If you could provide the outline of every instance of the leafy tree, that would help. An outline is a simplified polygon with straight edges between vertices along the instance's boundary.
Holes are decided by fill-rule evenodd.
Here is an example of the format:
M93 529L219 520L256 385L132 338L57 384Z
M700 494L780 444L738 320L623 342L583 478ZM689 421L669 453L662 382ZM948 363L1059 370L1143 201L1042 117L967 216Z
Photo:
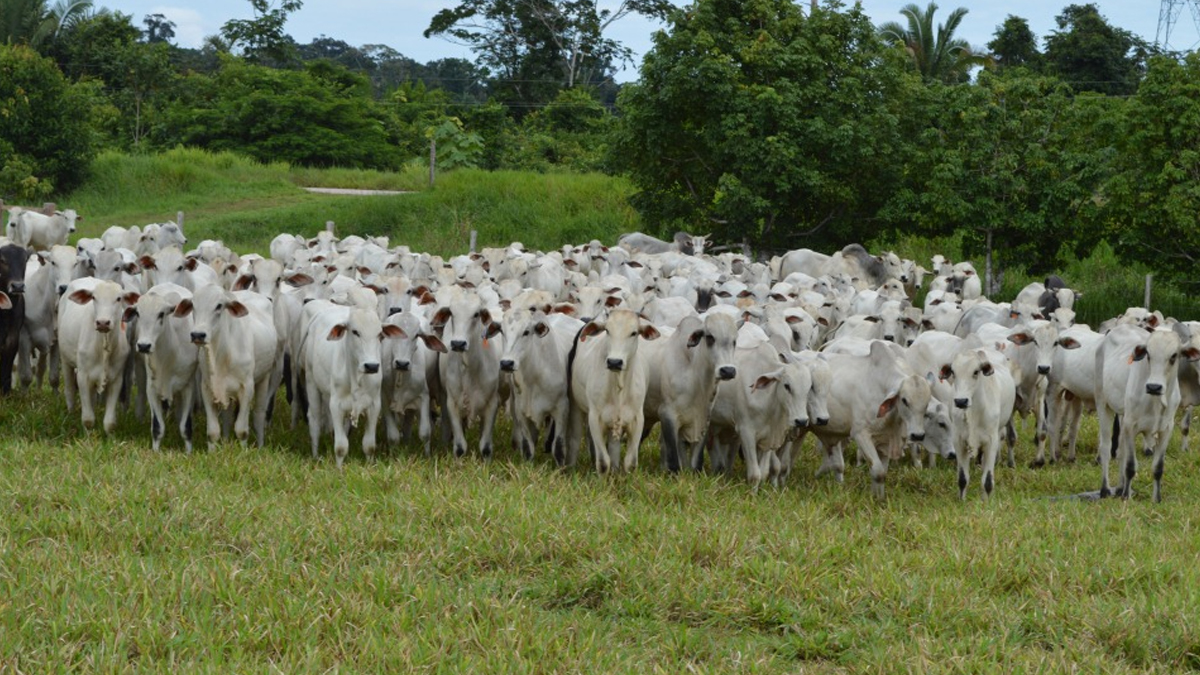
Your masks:
M1115 135L1118 140L1117 170L1113 180L1106 185L1103 195L1113 221L1121 224L1119 231L1120 250L1126 255L1177 277L1194 281L1196 266L1200 258L1200 53L1191 52L1182 62L1168 57L1151 58L1146 76L1132 99Z
M607 168L608 136L615 121L611 113L598 102L593 94L581 88L561 90L556 99L540 110L525 117L509 149L505 164L513 168L544 171L563 168L580 171L599 171Z
M81 184L94 154L93 132L91 126L91 102L85 91L69 84L51 60L42 57L27 47L0 45L0 120L5 121L0 126L0 181L0 196L25 198L44 194L52 190L67 191Z
M556 88L597 82L615 62L629 62L631 51L605 34L614 22L634 13L654 18L663 18L671 7L669 0L622 0L615 10L599 10L596 0L462 0L458 6L440 11L423 34L427 37L435 35L472 48L481 64L494 70L501 81L499 94L504 98L527 103L549 100Z
M1030 28L1027 20L1010 14L994 34L994 39L986 45L991 52L994 66L1001 71L1012 68L1023 67L1036 71L1042 64L1043 58L1037 46L1036 36Z
M880 33L886 41L904 49L916 69L927 82L933 80L951 83L968 81L971 68L987 64L987 55L973 53L971 46L964 40L953 37L968 9L958 8L950 13L945 23L934 28L934 15L938 6L931 1L924 12L915 4L908 4L899 12L906 17L907 27L895 22L888 22L880 26Z
M1135 91L1151 48L1142 40L1126 30L1114 27L1101 15L1095 4L1072 5L1066 7L1056 18L1057 29L1046 38L1045 59L1050 71L1069 83L1077 91L1090 91L1112 95L1132 95Z
M39 48L57 38L60 33L69 28L77 21L92 14L92 0L58 0L52 5L48 5L46 0L5 0L0 6L0 28L4 30L3 41L10 44L25 43L35 48Z
M175 30L176 26L175 22L169 20L161 13L147 14L143 19L143 23L146 27L145 32L145 40L150 43L163 42L169 42L176 37Z
M893 50L886 46L859 6L843 12L840 3L830 1L807 16L791 0L700 0L673 15L669 30L658 32L641 68L640 82L624 87L619 99L621 116L612 144L613 165L627 170L638 190L633 202L651 225L663 232L679 225L712 231L717 239L784 247L832 245L874 236L878 223L870 219L896 183L904 146L899 123L911 89L920 87Z
M930 121L915 146L920 149L905 168L907 184L893 195L883 215L912 229L940 236L964 229L967 253L984 253L990 273L996 252L1004 252L999 265L1021 264L1034 273L1044 273L1058 267L1061 244L1078 240L1085 212L1095 207L1092 197L1106 173L1104 143L1076 143L1075 129L1080 109L1075 106L1068 88L1055 78L1017 72L1008 76L982 72L977 86L932 89L924 110L933 112Z
M302 0L281 0L277 8L272 0L249 0L254 14L254 19L231 19L221 27L221 36L234 48L240 48L246 59L253 63L272 65L287 65L295 61L297 50L293 39L284 32L284 25L289 14L300 9L303 4Z
M191 74L181 82L179 98L172 103L155 138L160 145L186 144L210 149L241 152L262 161L283 161L306 166L339 166L395 169L400 160L393 138L388 135L388 117L369 95L369 82L330 63L299 71L274 69L248 64L227 55L220 70L214 76Z

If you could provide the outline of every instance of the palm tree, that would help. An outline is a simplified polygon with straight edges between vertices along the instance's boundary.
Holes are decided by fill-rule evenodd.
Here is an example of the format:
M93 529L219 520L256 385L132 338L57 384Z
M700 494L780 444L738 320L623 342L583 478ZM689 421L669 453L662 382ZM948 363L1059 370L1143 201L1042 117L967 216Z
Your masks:
M0 5L0 42L11 44L24 43L36 48L55 38L78 22L93 15L91 0L58 0L50 7L45 0L4 0Z
M969 10L960 7L950 13L945 23L934 29L933 18L938 6L932 1L924 12L915 4L909 4L902 8L900 13L907 18L907 29L896 22L887 22L878 28L884 40L904 49L925 81L937 80L952 84L968 80L970 68L984 65L990 60L986 54L976 54L965 40L953 38L953 34Z

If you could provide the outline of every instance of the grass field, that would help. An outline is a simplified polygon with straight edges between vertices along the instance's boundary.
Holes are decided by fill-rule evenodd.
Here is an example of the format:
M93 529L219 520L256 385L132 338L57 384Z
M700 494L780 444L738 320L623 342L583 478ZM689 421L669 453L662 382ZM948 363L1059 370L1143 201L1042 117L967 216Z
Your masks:
M883 502L870 499L867 471L851 467L843 484L813 478L818 462L809 442L787 488L751 491L739 477L663 474L652 439L635 474L601 478L586 470L561 473L544 454L528 464L508 447L508 424L500 424L496 460L452 460L445 445L425 459L415 445L389 449L376 464L366 464L355 443L345 471L334 469L327 439L319 462L310 460L306 429L290 430L282 397L264 449L225 443L186 456L172 426L161 454L151 451L148 426L126 409L113 436L86 432L49 389L5 398L0 414L0 671L345 672L812 672L1175 672L1200 669L1199 454L1169 450L1162 504L1150 504L1148 470L1137 476L1133 501L1055 499L1098 487L1094 421L1085 422L1080 462L1029 470L1029 432L1023 433L1015 469L999 468L996 496L984 503L974 474L966 503L959 501L953 469L892 465ZM149 222L187 209L189 237L204 237L240 221L238 201L264 205L262 224L244 234L250 247L264 247L268 231L292 213L308 214L292 230L311 233L327 208L370 208L295 191L285 167L279 182L245 168L234 186L209 175L211 197L200 187L129 197L116 188L88 188L89 227ZM485 195L472 195L468 174L456 189L450 173L434 192L378 200L384 212L412 197L428 199L431 218L451 193L474 222L519 223L529 198L529 176L489 177ZM590 177L581 187L549 177L541 189L543 211L577 216L566 228L602 233L628 216L584 213L624 187L608 178ZM428 236L436 242L456 216L441 214ZM533 237L587 239L535 227Z

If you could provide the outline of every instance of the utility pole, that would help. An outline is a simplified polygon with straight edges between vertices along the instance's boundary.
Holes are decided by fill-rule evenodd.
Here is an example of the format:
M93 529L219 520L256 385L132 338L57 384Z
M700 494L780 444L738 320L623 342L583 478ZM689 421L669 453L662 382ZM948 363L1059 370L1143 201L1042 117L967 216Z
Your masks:
M1200 0L1161 0L1159 17L1155 44L1165 52L1183 52L1192 50L1200 41ZM1195 30L1181 35L1176 31L1178 20L1185 6L1188 8L1192 17Z

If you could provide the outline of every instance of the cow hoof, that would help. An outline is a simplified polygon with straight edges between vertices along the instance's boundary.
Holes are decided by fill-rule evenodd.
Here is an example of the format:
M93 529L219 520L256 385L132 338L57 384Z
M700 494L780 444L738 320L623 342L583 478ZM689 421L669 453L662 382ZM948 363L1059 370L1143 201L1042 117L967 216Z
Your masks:
M1044 467L1046 463L1044 459L1040 458L1039 459L1035 459L1029 463L1029 468L1037 469Z
M481 455L484 460L490 460L493 454L493 450L491 445L486 445L481 447Z
M454 451L455 457L460 459L464 457L467 451L465 446L456 445Z
M1114 494L1112 491L1106 487L1102 487L1098 493L1100 498L1102 499L1110 497Z

